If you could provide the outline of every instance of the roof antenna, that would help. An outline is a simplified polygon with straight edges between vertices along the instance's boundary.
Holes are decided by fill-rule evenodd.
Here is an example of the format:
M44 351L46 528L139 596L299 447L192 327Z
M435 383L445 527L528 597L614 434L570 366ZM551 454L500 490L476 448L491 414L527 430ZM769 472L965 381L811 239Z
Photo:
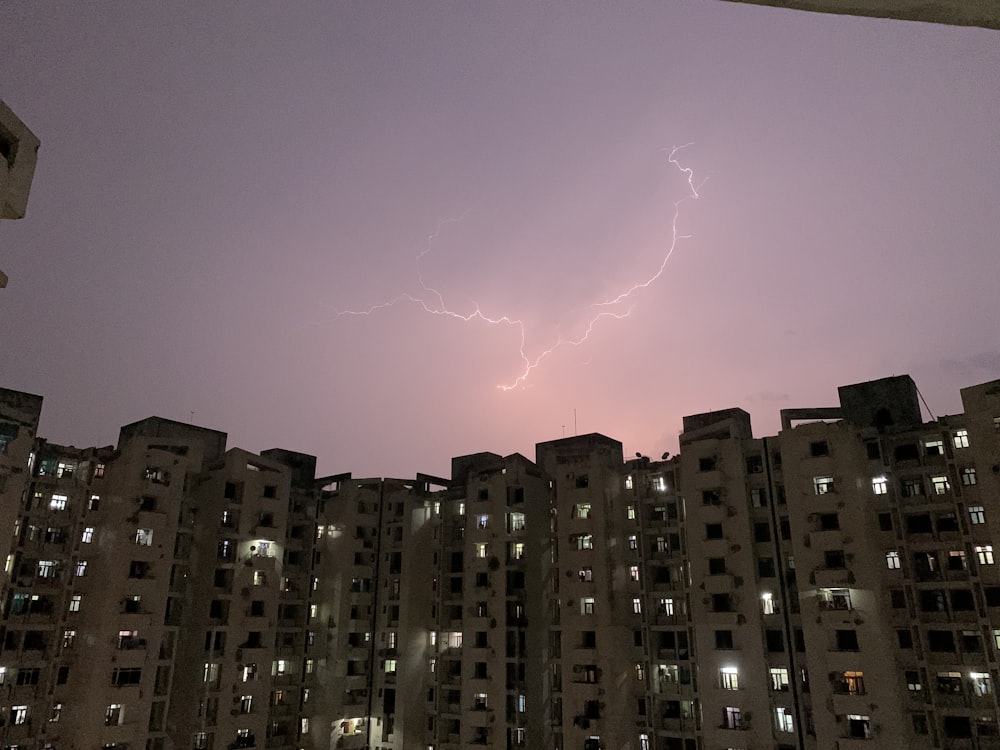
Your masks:
M917 391L918 395L926 410L931 419L930 421L937 421L937 419L931 410L919 388L914 384Z
M578 436L577 423L577 411L575 407L574 409L574 436Z

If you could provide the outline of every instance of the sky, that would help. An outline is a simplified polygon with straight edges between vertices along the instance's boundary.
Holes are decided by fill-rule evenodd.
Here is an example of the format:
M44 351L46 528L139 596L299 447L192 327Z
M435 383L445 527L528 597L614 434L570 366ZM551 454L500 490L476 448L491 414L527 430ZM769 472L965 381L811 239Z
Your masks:
M782 408L836 405L836 386L908 372L935 416L961 412L959 388L1000 378L1000 210L1000 36L989 30L815 14L704 0L665 2L299 2L127 3L0 2L0 96L42 141L26 219L0 224L0 265L11 279L0 295L0 385L45 396L41 436L79 446L114 444L120 425L155 415L227 431L230 445L256 451L279 446L317 455L320 472L375 476L449 475L451 457L481 451L534 456L534 443L594 431L619 439L628 455L676 452L683 415L738 406L750 411L757 436L777 433ZM646 282L617 305L599 306Z

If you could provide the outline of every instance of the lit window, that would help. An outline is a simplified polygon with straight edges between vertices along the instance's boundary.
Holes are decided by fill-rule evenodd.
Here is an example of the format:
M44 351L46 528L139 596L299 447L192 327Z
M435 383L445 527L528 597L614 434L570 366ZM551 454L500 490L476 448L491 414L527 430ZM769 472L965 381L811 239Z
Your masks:
M626 516L628 520L636 520L636 509L634 505L628 505L626 509Z
M926 455L931 456L936 456L943 455L944 451L944 444L942 440L935 439L925 441L924 443Z
M923 690L923 687L919 672L916 670L907 670L905 673L905 677L908 691L913 692L919 692Z
M593 536L589 534L584 534L576 537L577 545L577 550L593 549Z
M887 566L890 569L899 569L901 566L899 553L896 551L890 551L885 554Z
M397 661L394 659L386 659L385 662L384 670L386 674L396 674Z
M880 476L872 479L872 490L875 495L883 495L887 493L888 483L885 476Z
M969 676L972 683L974 696L986 696L992 694L991 680L988 672L970 672Z
M776 614L778 610L777 604L773 594L769 592L766 592L761 595L763 614L767 615Z
M579 570L579 580L582 582L592 582L593 580L592 568L588 567L584 567Z
M524 558L524 543L520 542L514 542L509 544L510 554L511 559L519 560Z
M980 565L994 565L994 557L992 547L991 545L985 545L983 546L978 546L974 547L974 551L977 557L977 559Z
M961 430L956 430L953 436L953 444L956 449L967 448L969 447L968 431L965 429L959 429Z
M473 710L487 710L488 696L486 693L475 693L473 696L473 704L472 706Z
M974 525L983 524L985 523L985 517L984 506L970 506L968 509L968 513L970 517L970 523Z
M205 663L203 666L203 682L209 683L213 683L217 681L219 677L219 663Z
M104 463L97 463L95 467L94 474L94 478L101 478L105 476L106 467Z
M573 515L574 518L583 519L591 518L591 503L580 503L575 505Z
M977 485L976 469L971 467L961 469L961 481L963 485L968 486Z
M240 701L240 713L245 714L251 713L252 708L253 696L248 694L241 696Z
M145 546L151 546L153 537L153 529L143 529L141 528L136 530L134 541L135 544Z
M105 725L110 726L119 725L123 723L124 717L124 705L115 703L109 705L106 710Z
M68 648L72 647L72 646L77 634L75 629L67 629L63 631L62 648Z
M581 614L586 615L590 615L594 614L595 604L595 597L583 597L580 601Z
M52 560L39 560L37 567L37 575L41 578L50 578L54 577L56 562Z
M629 490L633 489L633 477L629 474L625 479L625 489Z
M525 514L519 512L509 513L509 523L510 531L515 532L524 530L525 526Z
M628 538L628 548L631 550L635 550L638 548L637 535L630 535Z
M769 669L770 686L772 691L784 692L789 690L789 673L788 668L778 667Z
M850 589L842 588L836 588L832 589L819 589L819 601L821 609L849 610L852 608L851 604Z
M743 729L744 725L742 719L740 707L729 706L724 708L723 715L723 728L730 729Z
M632 612L635 614L641 614L642 610L642 605L641 598L632 598Z
M643 681L645 676L644 672L644 668L641 662L637 662L634 666L636 678L639 681Z
M518 713L526 713L526 696L523 694L518 694L517 701L517 705Z
M50 712L49 722L58 722L60 718L62 709L62 702L57 702L52 705Z
M639 745L639 750L651 750L650 740L648 734L642 733L639 737L640 740Z
M790 709L783 707L778 707L774 709L775 721L775 727L780 732L794 732L794 721L792 713Z
M257 673L257 667L256 663L251 663L243 666L242 671L242 681L245 683L256 679Z
M253 585L257 586L261 586L266 585L266 576L265 572L261 571L254 571L253 580Z
M92 543L94 534L94 527L85 527L82 533L81 538L81 543Z
M53 494L49 502L49 510L65 510L68 501L67 495Z
M930 477L935 494L939 495L946 494L950 489L950 483L948 477L943 475Z
M725 690L738 690L739 688L738 669L734 667L724 667L720 669L720 687Z
M659 601L659 608L661 613L670 616L674 616L674 600L671 598L661 598Z
M75 572L77 577L81 577L86 574L87 566L87 561L81 560L76 563L76 570Z
M846 693L853 695L861 695L865 694L865 690L863 676L863 672L857 671L845 671L843 677Z
M662 476L658 476L653 478L651 482L652 488L654 491L661 492L665 492L667 487L666 486L666 481Z
M868 739L872 737L871 724L870 717L866 715L847 715L848 735L853 738L864 739Z
M26 723L28 718L28 705L17 705L10 708L11 722L16 725L21 725Z
M488 557L489 553L489 547L488 543L476 543L475 548L476 558L484 559Z
M634 565L630 567L630 580L634 582L639 582L639 567Z
M476 517L476 522L477 528L482 529L487 529L489 525L489 515L485 514L481 514Z
M821 476L813 478L814 490L816 495L821 495L833 492L834 484L833 477L827 476Z
M77 612L80 610L82 601L82 595L72 595L69 604L69 612Z

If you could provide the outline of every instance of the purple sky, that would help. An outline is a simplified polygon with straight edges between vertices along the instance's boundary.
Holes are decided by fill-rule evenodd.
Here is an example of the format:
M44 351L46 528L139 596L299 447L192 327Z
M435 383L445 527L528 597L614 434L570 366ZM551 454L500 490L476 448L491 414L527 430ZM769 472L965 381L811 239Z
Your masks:
M277 446L317 454L321 471L376 475L448 474L450 456L484 450L533 456L533 443L574 433L599 431L622 441L628 454L675 451L682 415L738 405L752 412L757 435L776 432L780 408L836 404L836 385L910 372L936 415L961 411L958 388L1000 377L1000 35L986 30L832 16L694 0L686 2L580 2L16 3L6 6L0 32L0 95L42 140L27 219L0 224L0 265L12 279L0 296L0 385L45 395L42 433L55 443L112 444L119 425L156 414L228 431L231 443L254 451ZM522 374L518 328L428 314L406 300L365 317L340 316L407 294L423 296L416 266L452 311L523 320L530 358L564 338L582 337L595 310L590 306L653 276L670 247L673 203L686 195L685 176L667 161L670 146L690 143L677 157L703 189L680 207L678 247L658 280L619 308L629 318L599 320L584 345L559 347L514 391L497 389Z

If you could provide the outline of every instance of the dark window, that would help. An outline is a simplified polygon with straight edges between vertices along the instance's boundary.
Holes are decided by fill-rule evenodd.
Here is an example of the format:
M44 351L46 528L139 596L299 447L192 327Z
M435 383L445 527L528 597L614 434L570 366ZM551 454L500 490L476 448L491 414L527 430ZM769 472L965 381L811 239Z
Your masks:
M716 459L713 457L703 457L699 459L699 471L705 472L715 470L716 466Z
M990 607L1000 607L1000 587L994 586L985 586L983 589L986 605Z
M719 505L721 502L721 493L717 490L704 490L702 493L702 497L703 505Z
M265 485L263 489L263 497L265 498L272 499L277 497L277 487L274 485Z
M576 488L581 488L581 489L589 487L589 476L585 474L576 476L575 480L575 484Z
M878 513L879 528L883 531L891 531L893 528L891 514L887 512Z
M723 528L721 523L714 523L712 524L706 524L706 539L723 539Z
M906 516L906 529L908 533L932 533L933 529L930 514L925 513L921 514L914 514Z
M846 567L846 558L843 550L828 550L824 552L824 563L826 568L834 569L838 569Z
M829 455L829 449L827 441L815 441L810 443L810 453L812 457L820 457Z
M776 573L775 563L773 558L767 557L769 558L760 558L758 561L758 578L766 578L775 577Z
M718 575L726 573L726 562L725 558L709 558L708 562L709 564L709 575Z
M771 629L765 630L765 638L766 648L768 652L780 652L784 651L784 642L783 633L781 630Z
M489 499L489 492L488 488L482 488L478 490L477 499L481 501Z
M970 589L955 589L950 591L951 607L953 611L970 611L975 609L975 603L973 593Z
M936 630L930 630L927 632L928 646L930 651L937 652L955 652L955 646L954 635L952 631Z
M867 455L870 460L876 460L880 458L881 454L878 442L874 440L865 441Z
M908 629L900 629L896 631L898 646L902 649L912 649L913 645L912 632Z
M255 617L264 616L265 614L265 604L263 600L252 600L250 610L250 615Z
M891 607L899 609L906 609L906 598L904 590L900 588L890 589L890 593Z
M903 444L896 446L894 454L897 461L912 460L918 460L920 454L918 444Z
M781 539L787 541L791 539L791 534L790 525L788 517L781 517L779 523Z
M477 572L475 582L476 587L488 587L489 583L488 572Z
M68 680L69 670L69 666L59 666L57 673L57 684L66 684Z
M855 651L859 649L857 633L854 629L847 629L841 630L839 629L835 631L836 650L847 651Z
M730 630L715 630L715 645L716 649L733 649L734 645L733 632Z
M770 525L765 522L759 522L754 524L754 536L755 542L768 542L771 540Z
M728 612L732 611L732 600L730 595L725 593L721 593L719 594L712 594L711 598L712 604L712 611L717 612Z
M763 463L761 455L748 456L746 460L747 473L761 473L763 470Z
M937 521L937 528L938 532L957 532L959 529L956 515L952 512L938 514Z
M943 718L944 733L946 737L953 738L968 738L972 736L971 725L971 721L969 717L963 716L953 716L945 715Z
M824 531L833 530L837 530L840 528L839 521L839 517L837 513L823 513L819 515L819 528Z
M237 485L232 482L226 482L224 488L224 498L233 500L237 499Z
M920 607L922 612L942 612L946 611L946 603L945 592L942 590L921 590L919 593Z
M581 638L582 647L587 648L596 648L596 631L582 631Z

